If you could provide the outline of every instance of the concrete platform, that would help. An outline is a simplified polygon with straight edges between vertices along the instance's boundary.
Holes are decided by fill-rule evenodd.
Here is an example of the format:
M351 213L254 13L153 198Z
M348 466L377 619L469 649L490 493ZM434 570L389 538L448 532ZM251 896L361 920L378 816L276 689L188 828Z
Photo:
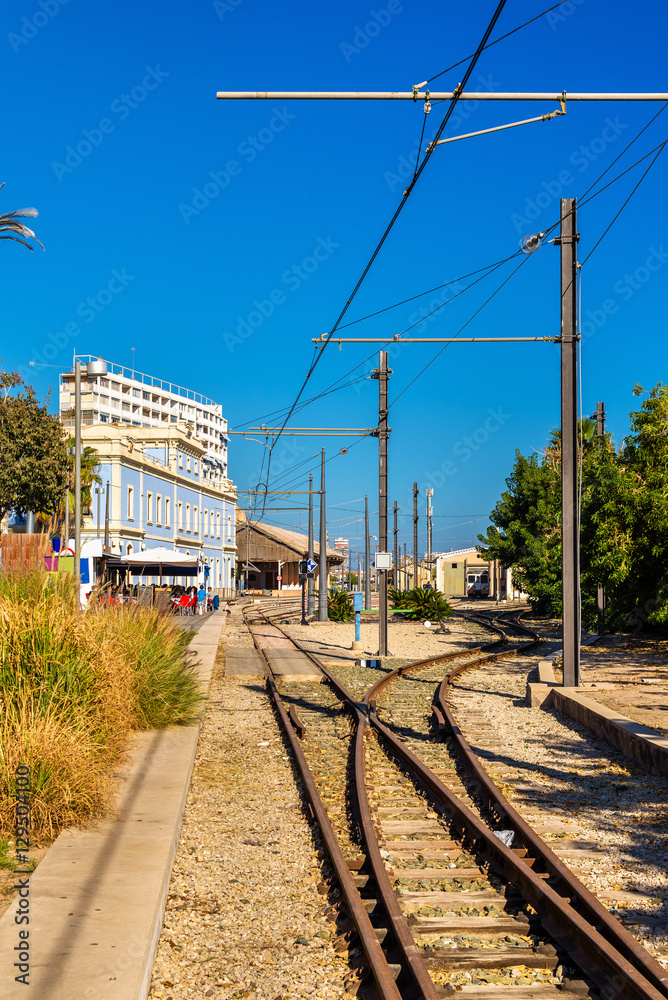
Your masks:
M241 677L247 678L252 677L265 678L265 668L261 657L257 650L250 648L232 649L226 651L225 656L225 674L226 678Z
M668 775L668 740L656 731L628 718L587 696L592 693L591 687L565 688L556 683L553 667L554 660L561 654L560 650L539 662L539 683L527 684L527 698L530 706L559 711L583 725L621 751L652 774L663 776ZM582 645L594 642L595 637Z
M293 649L283 648L269 648L263 650L273 672L277 678L284 682L322 681L323 675L305 655Z
M118 818L106 820L89 830L65 830L56 840L30 879L29 982L33 995L44 1000L146 1000L175 853L200 730L200 724L137 735L126 779L121 789ZM15 981L19 927L14 922L17 903L12 902L0 921L0 996L5 1000L27 996L24 984ZM216 616L202 626L190 645L197 652L202 686L207 693L224 616Z

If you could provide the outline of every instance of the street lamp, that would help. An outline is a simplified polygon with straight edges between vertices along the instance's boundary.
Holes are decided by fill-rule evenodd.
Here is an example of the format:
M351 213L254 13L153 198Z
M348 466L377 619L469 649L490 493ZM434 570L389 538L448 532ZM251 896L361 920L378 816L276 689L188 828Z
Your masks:
M75 360L75 572L78 576L80 569L81 523L81 364L80 360ZM87 377L105 376L108 371L107 363L100 358L87 362L86 367ZM99 515L98 517L98 536L99 534ZM99 513L99 497L98 499L98 515Z

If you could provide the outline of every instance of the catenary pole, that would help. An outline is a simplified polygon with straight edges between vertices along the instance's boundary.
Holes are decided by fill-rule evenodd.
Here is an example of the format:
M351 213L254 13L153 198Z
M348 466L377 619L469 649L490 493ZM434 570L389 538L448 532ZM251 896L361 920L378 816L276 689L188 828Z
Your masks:
M597 441L598 459L601 460L605 446L605 409L604 402L597 402L596 418L597 432ZM597 612L598 624L597 626L599 635L605 634L605 589L603 585L599 585L597 589Z
M457 96L460 102L471 101L540 101L561 103L562 101L597 102L601 101L662 102L668 101L668 93L664 92L507 92L463 92L459 95L455 92L426 92L416 88L408 92L238 92L219 91L216 95L218 100L374 100L405 101L451 101Z
M308 559L314 562L314 534L313 511L313 477L311 473L309 476L309 500L308 523ZM314 578L310 575L307 580L307 609L309 617L314 614L315 607L314 584Z
M365 611L371 609L371 597L370 546L369 516L368 505L368 496L365 494L365 559L364 563L365 567L364 600Z
M580 579L579 554L578 453L578 436L577 413L578 390L577 275L577 250L576 199L561 199L560 251L561 255L561 401L562 569L563 675L563 687L578 687L580 680Z
M398 506L396 501L394 501L393 508L394 521L393 522L393 563L394 567L393 576L393 581L395 588L399 588L400 585L398 581L398 566L399 562L398 558L399 554L398 549Z
M417 482L414 482L413 487L413 562L414 574L413 587L419 587L418 560L418 523L419 519L418 508L418 497L419 491Z
M426 491L427 499L427 562L431 576L432 548L432 503L433 489L428 487Z
M324 622L328 620L327 587L327 547L326 514L325 469L325 452L324 447L321 452L321 477L320 500L319 547L319 588L318 611L318 620Z
M389 434L388 421L388 382L390 371L388 367L388 353L382 350L379 354L379 366L374 375L379 380L379 417L378 428L379 450L379 551L386 553L388 549L388 438ZM379 657L388 656L387 635L387 570L381 568L378 572L379 594Z

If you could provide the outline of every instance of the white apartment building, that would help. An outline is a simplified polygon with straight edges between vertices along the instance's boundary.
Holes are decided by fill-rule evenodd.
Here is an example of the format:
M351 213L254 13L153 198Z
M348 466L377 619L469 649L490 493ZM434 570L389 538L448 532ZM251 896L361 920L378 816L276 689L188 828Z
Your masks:
M208 475L212 480L227 479L228 449L227 421L222 417L222 405L197 392L106 360L108 375L89 377L86 372L86 362L103 360L91 355L76 355L71 370L60 375L59 410L62 424L73 431L75 390L74 362L81 361L81 405L83 425L112 424L146 428L159 427L166 429L174 425L193 437L204 449Z

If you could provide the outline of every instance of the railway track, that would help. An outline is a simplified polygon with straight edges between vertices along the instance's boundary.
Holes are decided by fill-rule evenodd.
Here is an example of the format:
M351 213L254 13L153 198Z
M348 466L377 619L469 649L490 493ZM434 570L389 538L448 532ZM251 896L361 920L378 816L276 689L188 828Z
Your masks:
M466 615L493 633L493 639L479 647L411 663L383 674L364 668L329 668L290 637L280 623L289 609L253 606L245 614L261 656L263 645L290 645L304 654L325 680L278 682L264 657L269 687L301 773L313 817L318 823L336 877L321 887L344 905L346 917L342 947L348 948L360 984L371 974L378 997L433 1000L459 991L481 1000L502 997L550 1000L565 993L651 1000L668 996L668 974L605 909L512 807L468 745L448 703L448 688L463 671L527 650L540 641L512 611L495 615L492 621L479 614Z

